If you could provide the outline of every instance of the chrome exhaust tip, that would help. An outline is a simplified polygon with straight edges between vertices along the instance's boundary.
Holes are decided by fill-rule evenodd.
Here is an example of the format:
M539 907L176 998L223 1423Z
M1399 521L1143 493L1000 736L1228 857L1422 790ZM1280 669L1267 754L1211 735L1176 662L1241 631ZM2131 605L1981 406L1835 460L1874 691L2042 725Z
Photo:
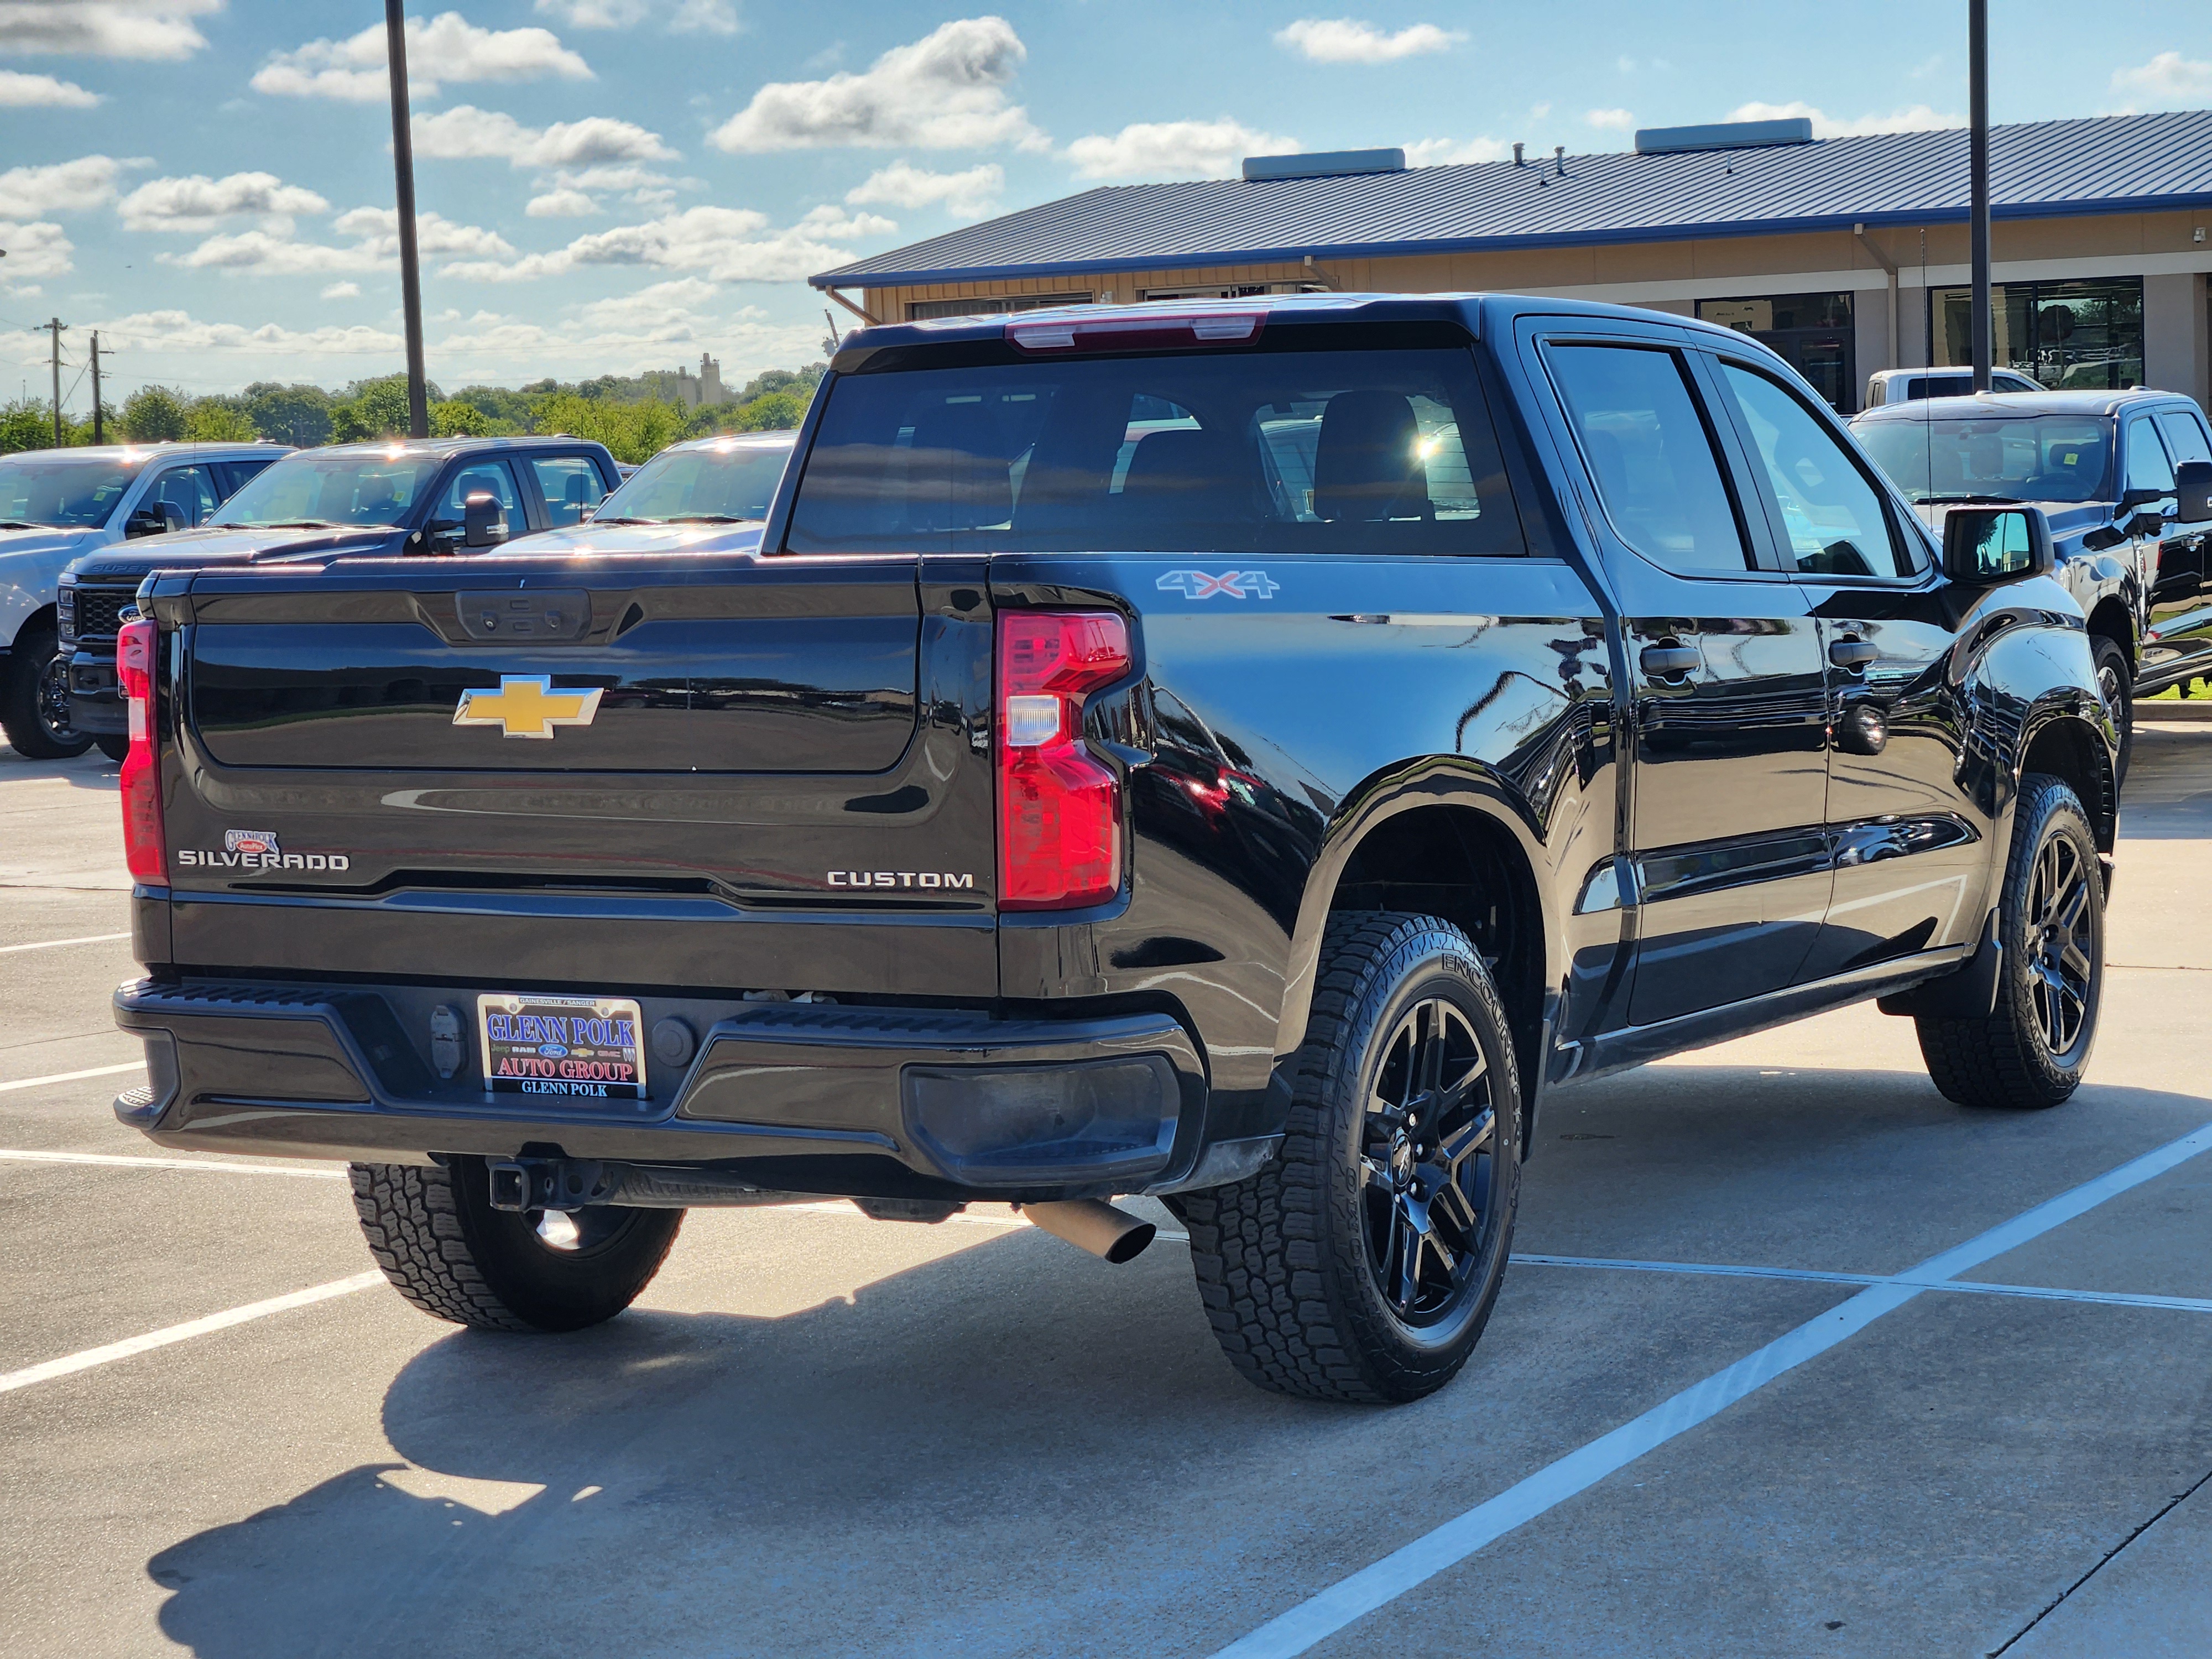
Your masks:
M1150 1245L1158 1231L1155 1225L1101 1200L1087 1199L1022 1205L1021 1212L1035 1225L1117 1266L1133 1260Z

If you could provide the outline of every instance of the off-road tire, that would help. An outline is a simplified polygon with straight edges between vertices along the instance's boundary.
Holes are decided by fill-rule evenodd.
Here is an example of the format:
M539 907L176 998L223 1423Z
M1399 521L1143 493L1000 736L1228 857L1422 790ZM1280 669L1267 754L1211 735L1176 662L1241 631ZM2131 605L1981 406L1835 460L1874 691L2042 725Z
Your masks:
M2021 780L2008 858L1999 904L2000 975L1993 1010L1986 1018L1916 1017L1917 1034L1931 1079L1943 1096L1961 1105L1985 1109L2039 1109L2057 1106L2074 1094L2085 1072L2095 1033L2104 966L2103 888L2092 828L2081 803L2069 785L2053 775L2030 774ZM2055 837L2067 842L2086 872L2088 887L2088 993L2078 1036L2054 1054L2038 1014L2033 977L2039 936L2029 909L2038 860Z
M684 1215L682 1210L607 1210L584 1212L605 1235L574 1252L556 1249L539 1239L536 1215L491 1209L488 1172L482 1158L456 1157L445 1164L423 1167L354 1164L349 1170L356 1207L373 1256L390 1282L414 1305L439 1318L481 1330L510 1333L570 1332L604 1322L625 1310L653 1279L673 1243Z
M2131 758L2134 732L2133 679L2126 652L2118 642L2105 635L2093 635L2093 659L2101 696L2106 702L2118 738L2115 772L2115 787L2124 783Z
M67 723L65 711L58 719L53 710L42 705L42 690L58 651L58 633L51 617L41 617L27 624L19 633L0 677L0 725L10 746L22 757L36 760L68 758L82 753L92 745L92 738L77 734Z
M1493 1307L1509 1252L1518 1191L1522 1108L1509 1023L1484 961L1462 930L1436 917L1393 913L1347 913L1331 917L1322 942L1305 1038L1292 1062L1294 1096L1284 1139L1276 1158L1237 1184L1180 1194L1202 1303L1225 1355L1245 1378L1274 1392L1329 1401L1381 1403L1416 1400L1444 1385L1468 1359ZM1421 1331L1401 1321L1372 1270L1361 1153L1367 1097L1381 1054L1407 1010L1432 999L1447 999L1471 1026L1486 1066L1493 1124L1483 1248L1470 1258L1479 1264L1445 1322Z

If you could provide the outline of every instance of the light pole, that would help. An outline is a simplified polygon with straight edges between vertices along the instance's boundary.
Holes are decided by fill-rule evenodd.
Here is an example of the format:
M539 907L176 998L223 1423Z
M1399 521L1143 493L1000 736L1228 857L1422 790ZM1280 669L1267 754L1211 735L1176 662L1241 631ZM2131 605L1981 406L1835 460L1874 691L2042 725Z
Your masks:
M1969 0L1971 284L1971 322L1973 390L1978 393L1990 391L1993 358L1993 322L1990 278L1990 210L1989 184L1989 131L1987 37L1987 0Z
M428 438L428 422L422 318L403 0L386 0L386 26L396 184L396 200L406 344L410 432L414 438Z

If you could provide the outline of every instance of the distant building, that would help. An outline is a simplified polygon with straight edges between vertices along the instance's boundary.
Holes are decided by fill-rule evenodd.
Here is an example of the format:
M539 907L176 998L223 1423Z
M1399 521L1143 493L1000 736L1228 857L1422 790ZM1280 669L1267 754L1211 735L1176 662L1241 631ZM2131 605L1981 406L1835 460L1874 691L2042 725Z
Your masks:
M1530 158L1408 168L1402 150L1249 158L1241 179L1097 188L822 273L811 281L872 320L890 322L1086 302L1322 290L1518 292L1620 302L1710 319L1765 341L1842 410L1856 410L1873 369L1961 363L1968 358L1968 133L1958 129L1813 141L1809 120L1640 131L1633 153ZM2062 387L2160 386L2212 401L2212 110L2002 125L1991 131L1995 362Z
M702 352L696 376L687 368L647 373L643 378L653 391L663 393L686 408L718 405L730 400L721 380L719 361Z

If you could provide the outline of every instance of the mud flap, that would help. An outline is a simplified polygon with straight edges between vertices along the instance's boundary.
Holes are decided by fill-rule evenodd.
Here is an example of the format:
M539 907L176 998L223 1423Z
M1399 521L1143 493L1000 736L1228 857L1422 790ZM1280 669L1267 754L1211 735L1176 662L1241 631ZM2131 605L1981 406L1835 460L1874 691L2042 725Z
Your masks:
M2000 913L1994 907L1988 915L1980 944L1974 954L1959 969L1903 991L1877 1000L1879 1012L1888 1015L1972 1019L1988 1018L1994 1009L2002 963L2002 948L1998 931Z

